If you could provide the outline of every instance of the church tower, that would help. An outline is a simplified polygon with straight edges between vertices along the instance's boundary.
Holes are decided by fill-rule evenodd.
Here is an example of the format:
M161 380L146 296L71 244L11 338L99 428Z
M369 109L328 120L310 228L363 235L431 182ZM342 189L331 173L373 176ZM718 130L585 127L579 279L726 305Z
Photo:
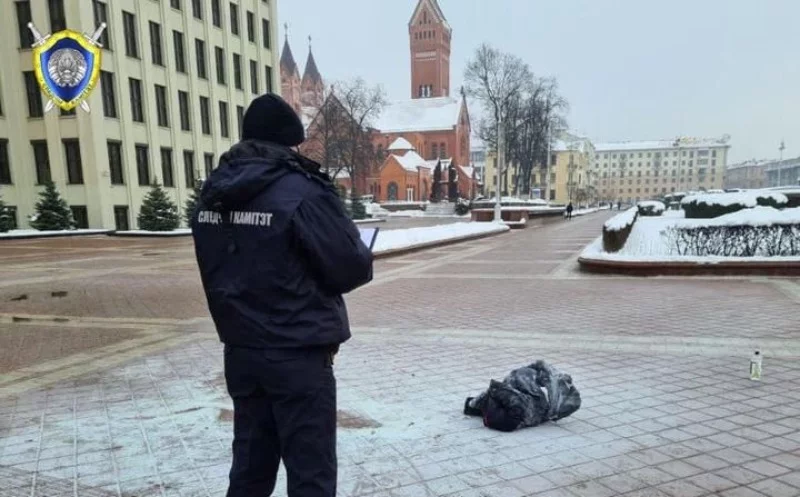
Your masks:
M298 68L289 45L287 33L280 61L280 75L282 96L293 108L299 114L301 110L301 81Z
M452 31L439 5L437 0L419 0L409 23L410 50L411 56L411 95L413 99L419 98L446 97L450 95L450 60Z
M316 64L311 48L311 39L309 36L309 52L305 67L301 85L301 106L308 107L319 108L322 106L324 97L324 84Z

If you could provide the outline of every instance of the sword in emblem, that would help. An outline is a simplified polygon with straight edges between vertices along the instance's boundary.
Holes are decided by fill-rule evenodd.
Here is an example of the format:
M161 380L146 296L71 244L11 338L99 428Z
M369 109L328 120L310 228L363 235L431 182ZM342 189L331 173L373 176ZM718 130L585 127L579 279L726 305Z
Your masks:
M87 32L82 34L87 38L88 42L100 48L104 46L98 41L101 37L104 30L106 29L107 25L104 21L97 28L91 36Z
M29 22L27 25L34 37L34 43L32 44L32 48L35 48L44 44L51 35L42 36L40 32L37 30L32 22Z

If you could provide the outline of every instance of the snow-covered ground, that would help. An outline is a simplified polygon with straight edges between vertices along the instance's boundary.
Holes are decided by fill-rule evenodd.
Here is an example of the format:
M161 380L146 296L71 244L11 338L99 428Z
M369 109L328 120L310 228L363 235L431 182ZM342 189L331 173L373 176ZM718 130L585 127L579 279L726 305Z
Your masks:
M84 235L99 235L108 233L110 230L86 229L53 231L41 231L33 229L17 229L4 233L0 233L0 239L28 238L33 237L75 236Z
M182 236L191 235L192 231L190 228L180 228L172 231L152 231L140 230L116 231L114 234L118 236L141 236L145 237L150 236L160 237L169 236Z
M601 210L600 208L587 208L585 209L577 209L573 212L573 216L581 216L590 214L595 213Z
M718 257L682 256L677 254L666 233L667 228L675 227L724 226L735 226L739 225L762 226L774 224L800 224L800 208L779 210L769 207L758 207L747 209L712 219L686 219L676 214L658 217L638 217L627 241L619 252L611 253L603 251L602 239L599 238L587 246L581 257L603 260L642 262L690 262L713 263L727 261L800 261L800 257ZM681 213L684 211L667 211L667 213Z
M504 224L494 223L456 223L429 227L414 228L395 230L379 231L373 252L378 254L396 250L411 248L468 237L490 234L501 233L511 229Z

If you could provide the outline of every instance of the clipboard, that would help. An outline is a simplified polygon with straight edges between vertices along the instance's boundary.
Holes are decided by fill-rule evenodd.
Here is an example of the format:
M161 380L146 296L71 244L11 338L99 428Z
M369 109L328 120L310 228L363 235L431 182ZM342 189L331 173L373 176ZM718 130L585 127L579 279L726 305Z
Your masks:
M380 228L377 227L373 228L359 228L359 231L362 242L372 251L377 238L378 233Z

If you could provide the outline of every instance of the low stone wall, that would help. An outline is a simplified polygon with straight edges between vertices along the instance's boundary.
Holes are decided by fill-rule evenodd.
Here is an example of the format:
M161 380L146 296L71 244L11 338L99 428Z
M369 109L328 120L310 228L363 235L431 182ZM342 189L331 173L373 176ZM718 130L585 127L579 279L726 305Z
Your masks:
M618 274L630 276L652 277L657 276L701 276L705 275L728 276L742 275L747 276L787 276L796 277L800 276L800 262L788 261L736 261L707 263L685 262L649 262L593 259L589 257L581 257L578 261L582 271L597 274Z

